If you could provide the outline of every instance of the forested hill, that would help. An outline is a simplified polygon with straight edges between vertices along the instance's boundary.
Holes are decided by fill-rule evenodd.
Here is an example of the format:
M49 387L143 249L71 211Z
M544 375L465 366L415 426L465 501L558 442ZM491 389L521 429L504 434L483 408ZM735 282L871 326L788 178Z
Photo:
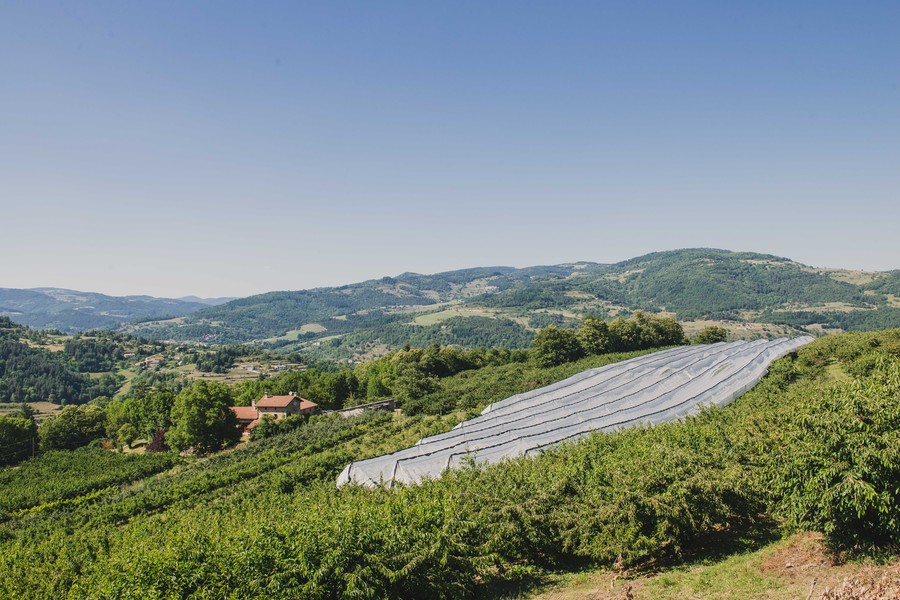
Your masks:
M26 327L15 324L6 317L0 316L0 403L12 403L46 401L65 404L80 404L100 396L113 396L122 383L109 374L95 379L78 369L79 365L68 352L55 352L33 345L43 334L33 331Z
M772 255L711 249L685 249L651 254L610 265L586 262L528 268L488 267L425 275L411 273L339 287L257 295L201 310L183 318L143 324L135 329L141 335L165 339L222 343L255 342L328 358L362 357L405 345L447 344L526 347L536 330L551 324L566 326L589 314L612 318L639 309L668 312L684 322L717 321L725 324L737 335L749 336L788 333L802 329L819 332L830 329L859 330L900 326L900 271L881 273L816 268Z
M601 271L605 266L593 263L578 263L564 265L531 267L519 269L508 267L484 267L427 275L409 273L338 287L296 291L272 292L236 300L219 306L207 308L187 317L163 322L142 324L135 330L141 335L158 339L191 340L220 343L233 343L267 339L277 344L273 338L287 336L286 341L308 340L360 332L364 330L405 323L419 314L436 311L452 306L476 305L473 300L529 285L533 280L542 281L561 280L577 273ZM509 345L488 336L479 341L484 345ZM464 317L496 317L495 311L480 311L484 314L465 314ZM478 320L466 322L465 327L478 329ZM527 345L531 338L526 333L519 342ZM419 336L413 336L421 342L430 343ZM389 330L386 335L393 340Z
M188 314L209 305L202 302L140 296L115 297L102 294L54 288L17 289L0 288L0 315L7 316L17 323L41 329L56 329L66 333L74 333L90 329L117 327L123 323L152 318L169 318Z

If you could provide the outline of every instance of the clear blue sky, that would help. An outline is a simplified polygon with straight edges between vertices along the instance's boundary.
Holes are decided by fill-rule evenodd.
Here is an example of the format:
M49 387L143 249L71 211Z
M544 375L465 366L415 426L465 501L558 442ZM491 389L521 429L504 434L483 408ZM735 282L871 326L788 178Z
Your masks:
M612 262L656 250L703 246L774 253L814 265L881 270L900 266L900 2L280 2L3 2L0 12L0 287L56 286L118 294L231 296L345 283L406 271L429 272L493 264L522 266L584 260Z

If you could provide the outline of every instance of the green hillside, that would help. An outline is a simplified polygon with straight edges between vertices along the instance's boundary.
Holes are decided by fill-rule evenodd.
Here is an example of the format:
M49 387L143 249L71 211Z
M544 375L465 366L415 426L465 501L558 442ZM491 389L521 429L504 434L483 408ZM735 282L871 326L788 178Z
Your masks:
M900 326L900 301L897 294L898 272L872 273L813 268L778 256L711 249L688 249L650 254L611 265L583 263L521 269L506 267L479 268L428 275L407 274L340 287L253 296L200 311L177 320L141 324L135 332L155 338L220 343L251 342L322 358L358 360L408 344L419 345L433 342L466 346L484 345L525 348L537 330L552 324L569 327L586 315L625 316L638 309L671 313L682 321L697 322L696 330L711 321L727 328L734 337L749 337L808 331L867 330Z
M54 329L67 333L74 333L91 329L114 328L124 323L151 318L155 319L185 315L207 306L199 302L141 296L116 297L95 293L53 288L18 289L0 288L0 316L8 316L17 323L40 329Z
M135 333L158 339L198 341L217 343L237 343L283 337L293 332L292 341L307 341L411 322L411 314L431 311L451 304L466 304L470 299L528 284L532 280L548 281L566 278L582 271L602 268L598 264L580 263L576 265L565 265L519 269L500 267L469 269L432 275L406 274L334 288L324 288L291 292L273 292L236 300L220 306L207 308L184 318L156 323L144 323L134 329ZM527 335L511 342L518 347L527 344L530 339ZM373 332L368 341L377 342L380 336Z
M33 346L29 336L40 336L41 334L15 324L6 317L0 317L0 404L45 401L62 404L80 404L100 396L114 394L122 383L112 376L94 379L81 372L80 363L65 352L59 353Z
M366 415L357 418L321 417L293 430L203 458L181 458L168 454L137 457L96 449L73 450L58 473L62 453L52 452L0 472L0 597L45 598L293 597L298 598L516 598L541 587L548 576L606 567L666 570L703 555L715 560L757 548L793 530L821 531L831 548L850 553L880 547L881 560L890 560L900 524L896 432L900 426L900 331L827 336L774 363L763 382L731 405L676 423L595 436L548 451L539 457L450 472L439 480L392 490L334 486L335 477L347 462L404 448L423 436L452 428L465 414L461 412L440 416ZM480 407L522 386L542 385L612 358L609 354L545 369L522 363L491 364L449 376L443 384L461 406ZM470 386L472 378L498 384L484 395L482 385Z

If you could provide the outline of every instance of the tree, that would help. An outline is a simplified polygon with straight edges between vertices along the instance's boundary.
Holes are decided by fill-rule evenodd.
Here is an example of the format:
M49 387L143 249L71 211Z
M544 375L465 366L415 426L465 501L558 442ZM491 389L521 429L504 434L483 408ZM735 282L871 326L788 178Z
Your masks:
M165 439L166 431L164 430L160 430L155 434L150 442L145 449L146 453L169 452L169 447L166 443Z
M281 429L277 420L270 415L263 415L256 426L251 431L250 436L251 440L256 440L263 439L274 436L281 432Z
M619 316L609 324L609 330L612 342L611 341L612 351L628 351L638 349L641 344L641 327L635 319L625 319Z
M162 389L152 389L142 396L128 401L128 412L132 423L137 430L138 435L144 438L152 438L158 431L168 429L171 424L171 414L176 396L171 391Z
M566 329L560 329L555 326L549 326L537 334L532 344L532 353L537 364L542 367L550 367L574 361L584 356L584 350L574 330Z
M36 429L34 423L31 419L12 417L0 416L0 455L0 465L7 464L13 464L32 455L34 448L34 439L36 435Z
M715 326L708 326L694 335L691 340L692 344L709 344L726 341L727 336L727 330L721 327Z
M72 449L86 445L96 439L104 438L105 432L106 415L101 407L94 405L84 405L82 406L67 406L58 415L47 420L38 428L38 433L42 450Z
M440 383L437 377L428 374L418 367L417 363L401 363L398 367L398 374L392 385L392 390L400 401L406 401L418 399L439 389Z
M607 353L611 351L611 340L608 324L600 318L592 316L588 316L584 320L581 326L577 332L578 339L584 349L585 353L590 354L598 355Z
M230 408L232 402L231 391L224 384L199 380L178 394L173 405L171 416L172 426L165 436L168 445L178 450L193 448L204 453L218 450L237 441L241 435L235 414Z
M137 432L133 425L126 423L119 428L116 436L118 444L121 445L130 447L131 445L137 437Z
M33 422L38 411L37 411L28 404L23 402L19 407L18 413L18 417L23 419L27 419Z

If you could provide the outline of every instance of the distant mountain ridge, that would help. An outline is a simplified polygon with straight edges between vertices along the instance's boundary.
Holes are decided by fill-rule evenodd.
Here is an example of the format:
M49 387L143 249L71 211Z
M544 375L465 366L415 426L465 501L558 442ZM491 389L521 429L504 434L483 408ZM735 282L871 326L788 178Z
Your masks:
M49 288L37 290L0 290L0 313L33 327L56 328L69 332L102 327L122 327L133 333L155 339L216 344L253 343L271 348L302 352L315 358L360 359L405 345L443 344L526 347L537 330L551 324L569 327L588 314L611 318L627 316L637 309L673 314L689 329L715 323L728 327L734 336L751 337L810 331L873 329L900 326L900 271L872 272L816 268L774 255L703 248L654 252L613 264L582 262L520 268L501 266L472 268L433 274L406 273L337 287L271 292L209 305L226 299L159 299L146 296L115 297Z
M39 329L57 329L66 333L73 333L91 329L114 328L126 323L151 318L166 318L186 315L206 307L205 303L140 295L119 297L96 293L57 288L36 288L28 289L0 288L0 315L8 317L18 323Z
M897 271L881 273L815 268L770 254L698 248L653 253L613 264L582 262L524 268L482 267L429 275L409 273L337 287L261 294L204 309L180 319L140 325L134 332L158 339L199 341L209 343L255 343L299 351L326 358L361 358L409 343L417 346L432 343L518 347L527 346L535 331L550 324L566 326L589 314L612 318L640 309L671 314L687 322L724 321L746 336L832 329L869 329L900 325L900 302L892 292L900 282Z
M217 306L237 299L240 297L226 297L204 298L191 295L189 296L180 297L176 299L183 302L198 303L209 306Z

